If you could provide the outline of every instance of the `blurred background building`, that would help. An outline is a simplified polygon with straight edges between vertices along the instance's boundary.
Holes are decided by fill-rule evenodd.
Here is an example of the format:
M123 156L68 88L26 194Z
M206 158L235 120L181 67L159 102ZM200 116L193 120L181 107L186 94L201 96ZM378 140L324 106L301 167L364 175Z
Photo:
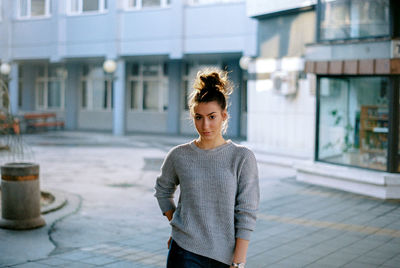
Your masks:
M256 22L246 16L245 2L236 0L121 0L117 1L97 0L0 0L1 13L0 22L0 61L12 63L10 87L13 114L35 111L52 111L65 120L67 129L88 130L111 130L118 135L130 132L188 134L195 133L188 112L186 99L194 77L198 69L205 66L215 66L232 71L231 79L238 87L231 99L231 120L228 135L232 137L246 137L246 100L246 92L242 90L243 74L239 66L239 58L243 55L256 56ZM115 61L117 69L110 75L103 70L103 63L107 60Z
M268 152L291 157L282 158L269 156L269 160L278 164L293 165L297 170L297 179L304 181L383 198L400 198L400 176L394 174L400 172L399 155L399 119L400 29L399 2L390 0L318 0L313 1L297 0L273 1L247 0L247 11L249 16L258 20L257 37L257 57L251 60L248 69L250 79L248 83L248 142L254 149L261 148ZM296 159L304 159L312 161L296 161Z
M97 0L0 0L0 62L11 64L10 89L12 112L16 114L52 111L65 120L67 129L111 131L115 134L138 133L195 134L187 108L187 98L194 76L200 67L215 66L228 69L237 89L231 98L229 137L247 138L246 144L257 152L260 160L272 163L295 167L299 180L383 198L400 198L399 126L400 78L400 3L395 0L287 0L275 1L253 0L123 0L117 1Z

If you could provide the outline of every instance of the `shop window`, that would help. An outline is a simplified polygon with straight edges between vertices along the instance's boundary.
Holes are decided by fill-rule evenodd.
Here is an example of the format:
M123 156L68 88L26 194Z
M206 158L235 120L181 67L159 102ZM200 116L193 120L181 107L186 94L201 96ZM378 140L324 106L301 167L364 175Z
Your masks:
M389 36L390 32L389 5L390 0L320 0L319 5L320 18L318 23L319 27L319 39L322 40L348 39L368 37L385 36Z
M140 111L159 111L159 112L167 110L168 106L168 78L164 71L164 64L156 63L133 63L129 64L128 73L129 74L127 80L129 99L129 106L131 110Z
M38 69L36 81L36 105L37 109L46 110L60 110L64 108L64 97L66 74L66 70L62 67L39 66Z
M104 12L107 10L108 6L107 0L69 0L68 3L68 10L69 14L73 15L77 15L87 13L99 13Z
M97 111L104 110L111 110L113 107L113 85L112 78L105 76L103 69L101 65L91 65L93 66L83 65L81 71L81 108L85 110Z
M18 14L18 18L24 18L41 17L45 17L50 15L50 0L18 0L17 5Z
M389 79L385 77L332 78L319 78L319 112L318 117L319 121L318 138L317 159L321 161L340 164L387 171L387 166L389 122L388 96L389 86Z
M166 7L170 5L171 1L172 0L127 0L127 8L130 9L153 8L151 7Z

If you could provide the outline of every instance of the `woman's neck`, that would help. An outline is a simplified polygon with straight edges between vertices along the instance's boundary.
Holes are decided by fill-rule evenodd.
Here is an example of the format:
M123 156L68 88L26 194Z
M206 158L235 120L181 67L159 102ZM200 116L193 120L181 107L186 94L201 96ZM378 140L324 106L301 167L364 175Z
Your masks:
M197 139L195 141L196 145L201 149L205 149L206 150L215 148L226 143L226 140L221 136L215 139L211 140L205 140L201 138L201 136Z

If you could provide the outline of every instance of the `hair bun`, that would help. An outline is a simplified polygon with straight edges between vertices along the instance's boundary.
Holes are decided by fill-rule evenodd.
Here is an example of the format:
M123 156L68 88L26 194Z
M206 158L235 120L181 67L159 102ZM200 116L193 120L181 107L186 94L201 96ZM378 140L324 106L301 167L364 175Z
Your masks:
M194 87L198 92L219 91L225 95L229 95L232 92L230 83L227 77L227 72L216 69L211 68L207 68L198 72L197 77L199 78L194 82Z
M207 75L201 75L200 78L204 85L202 90L220 90L221 85L222 87L222 83L221 81L218 73L214 72Z

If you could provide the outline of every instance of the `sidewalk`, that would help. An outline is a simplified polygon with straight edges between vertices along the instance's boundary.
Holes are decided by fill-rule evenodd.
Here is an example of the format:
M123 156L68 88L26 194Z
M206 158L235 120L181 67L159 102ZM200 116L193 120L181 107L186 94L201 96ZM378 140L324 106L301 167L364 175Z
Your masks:
M167 251L166 244L171 229L160 213L153 196L152 187L164 155L173 145L188 141L191 137L131 136L117 138L107 134L55 132L42 135L35 135L25 138L31 144L37 162L41 164L41 184L45 187L61 190L67 193L68 205L62 209L45 216L48 225L44 228L31 231L17 232L0 229L0 267L165 267ZM294 180L294 170L260 164L261 201L256 230L253 235L248 253L247 267L382 267L400 267L400 201L384 201L330 189L300 183Z

